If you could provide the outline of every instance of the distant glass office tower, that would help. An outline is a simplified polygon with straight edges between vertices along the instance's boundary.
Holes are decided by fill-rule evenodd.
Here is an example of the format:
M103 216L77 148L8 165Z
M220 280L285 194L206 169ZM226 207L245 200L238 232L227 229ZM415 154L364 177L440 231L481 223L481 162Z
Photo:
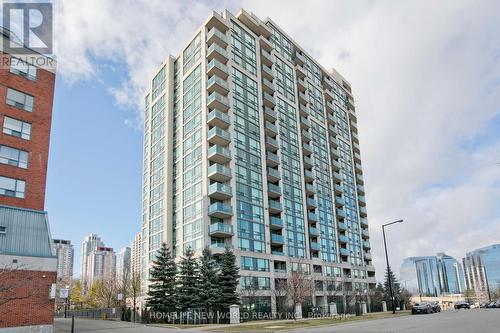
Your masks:
M314 301L317 305L326 305L328 301L322 281L328 277L346 278L353 290L362 291L375 284L375 272L372 264L355 109L350 84L334 70L327 71L271 20L262 21L242 10L235 16L227 11L220 14L214 12L194 34L180 55L169 57L155 72L145 99L145 114L142 218L142 279L146 284L148 268L162 242L166 242L179 257L188 246L198 252L208 245L216 254L228 246L235 249L241 269L241 284L257 285L264 290L273 289L276 277L284 277L293 270L299 269L315 275L318 281ZM271 292L264 291L259 301L265 304L272 302Z
M463 260L467 289L475 290L477 296L483 297L485 298L489 288L490 292L500 292L500 244L495 244L490 246L485 247L469 252Z
M432 296L437 297L446 294L459 294L464 292L465 286L464 275L462 265L454 258L443 253L439 253L435 256L429 256L411 257L404 259L403 263L400 270L400 283L413 294L422 294L422 296Z

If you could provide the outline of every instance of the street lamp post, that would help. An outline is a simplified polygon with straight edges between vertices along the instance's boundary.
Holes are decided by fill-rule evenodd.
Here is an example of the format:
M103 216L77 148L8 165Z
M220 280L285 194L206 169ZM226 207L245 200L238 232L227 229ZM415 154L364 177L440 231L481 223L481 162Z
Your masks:
M389 273L389 262L387 249L385 233L385 227L396 223L402 223L403 221L402 219L400 220L395 221L385 224L382 225L384 244L386 261L387 267L388 279L390 291L392 306L392 310L394 315L395 313L395 304L393 292L392 283L391 277Z

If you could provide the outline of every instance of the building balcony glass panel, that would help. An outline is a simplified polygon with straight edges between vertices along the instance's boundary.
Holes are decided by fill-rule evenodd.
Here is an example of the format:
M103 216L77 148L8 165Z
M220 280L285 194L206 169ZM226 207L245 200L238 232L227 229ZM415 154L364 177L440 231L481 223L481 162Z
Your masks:
M215 223L209 225L209 234L210 236L219 237L229 237L233 236L233 226L228 224L222 223Z
M222 147L218 145L214 145L208 149L208 159L214 162L222 164L226 163L231 160L231 155L229 149Z
M311 158L312 157L306 156L304 156L303 159L305 168L309 168L308 169L314 166L313 162Z
M349 255L349 251L345 248L340 248L340 255L343 256L347 256Z
M313 172L309 170L305 169L304 172L304 174L305 180L309 182L314 180L315 178Z
M222 182L230 180L232 178L231 171L229 168L222 165L216 163L208 167L208 175L209 179Z
M302 130L301 133L302 131L302 137L304 142L310 142L311 140L311 136L310 132L306 130Z
M280 174L278 169L268 167L267 170L267 179L271 181L279 181L281 178Z
M311 127L311 123L309 119L305 117L301 116L300 118L301 122L301 127L307 130L308 129Z
M332 124L331 123L328 127L328 129L330 133L330 134L334 136L339 135L339 132L336 126Z
M354 160L359 163L361 162L361 158L359 154L358 153L354 153Z
M278 244L282 245L285 244L283 236L278 234L271 234L271 244Z
M214 203L209 206L208 213L208 215L213 217L220 218L228 218L232 216L233 215L231 206L221 203Z
M355 152L359 154L360 153L360 149L359 144L355 143L353 143L353 148L354 152Z
M334 99L333 93L329 89L325 89L324 91L325 99L328 101L333 101Z
M362 173L362 167L360 163L355 163L355 168L356 172Z
M316 213L310 212L308 212L308 220L312 222L316 222L318 221L318 217Z
M263 82L262 88L263 86L264 91L272 95L275 91L275 90L274 86L272 82L265 78L262 78L262 84Z
M359 207L360 214L362 217L366 217L367 216L367 212L366 207Z
M336 195L341 194L343 191L343 189L341 185L337 184L335 184L334 187L334 191Z
M309 227L309 235L316 237L320 235L320 230L318 228L314 227Z
M335 109L334 104L331 102L330 101L326 101L325 105L328 111L334 111Z
M207 118L207 123L211 126L215 126L226 129L229 127L230 123L230 119L228 115L218 110L213 110L208 113Z
M334 171L333 174L333 178L335 182L340 182L342 179L341 175L340 174L340 173Z
M214 74L207 82L207 90L210 94L211 93L215 91L223 95L227 95L229 91L229 86L226 80L224 80L219 77L215 75Z
M369 241L365 241L361 242L363 243L363 248L367 249L371 249L371 245L370 245Z
M343 218L347 217L346 216L346 214L344 210L342 209L337 209L336 212L338 217Z
M335 148L339 147L339 143L338 139L333 136L330 136L330 142L331 146Z
M266 136L265 141L266 149L270 151L275 152L278 150L279 146L278 141L275 139L271 137Z
M272 54L262 49L261 52L261 57L262 63L267 65L268 66L272 66L272 65L274 61Z
M311 145L307 143L303 143L302 148L304 154L308 156L311 154L312 154L312 149Z
M232 195L232 190L230 186L218 182L216 183L210 184L208 188L208 196L215 199L220 200L224 200L228 199L233 196Z
M307 195L311 195L315 193L316 193L316 191L313 185L311 184L305 184L306 191Z
M207 44L210 45L214 43L218 43L221 47L226 48L228 44L227 40L227 36L216 28L214 26L207 34Z
M268 196L272 198L276 198L280 196L281 196L281 187L275 184L269 183L268 184Z
M360 185L358 185L357 188L358 194L365 194L365 191L364 186Z
M358 196L358 202L360 206L366 206L366 200L364 196Z
M264 107L264 118L269 121L274 122L277 120L277 112L271 108L267 107Z
M265 126L264 128L267 135L274 137L278 134L278 130L276 126L272 123L268 121L265 121Z
M340 163L334 159L331 160L332 166L332 167L335 171L339 171L340 169Z
M209 76L216 75L224 79L225 79L229 76L229 72L228 67L216 59L213 59L208 63L207 68L207 75Z
M363 239L368 239L369 237L369 233L368 229L362 229L361 234Z
M272 69L269 67L265 65L263 65L262 68L262 73L263 77L267 78L268 80L272 80L274 79L274 75Z
M299 98L299 102L307 103L307 98L305 93L300 91L299 90L298 96Z
M231 140L229 132L218 127L214 127L208 131L208 142L219 145L224 146L228 145L229 144Z
M280 202L275 200L270 200L268 201L269 205L269 212L274 213L272 214L277 213L275 214L282 212L282 206Z
M295 58L296 64L303 65L305 62L305 57L301 54L297 52L295 54Z
M266 153L266 161L269 166L274 167L278 166L280 162L278 155L272 152L268 151Z
M267 93L268 92L263 92L263 99L264 105L268 107L273 108L276 104L274 97Z
M317 201L315 199L311 198L307 198L306 203L307 201L307 207L310 208L316 208L317 206Z
M365 251L364 256L365 260L372 260L372 257L370 253L366 253Z
M305 69L300 65L296 65L296 67L297 77L304 78L307 76Z
M270 228L273 229L282 229L283 227L283 223L282 219L274 216L272 216L269 218L270 224Z
M299 78L297 80L297 86L299 91L305 91L307 87L306 83L303 79Z
M320 247L321 248L319 243L317 242L310 242L310 246L311 250L316 251L320 251Z
M217 44L212 44L207 50L207 59L209 60L216 59L222 63L226 64L229 59L229 54L225 48L223 48Z
M336 207L341 207L345 205L345 199L343 197L339 196L335 196L335 203Z
M309 111L307 105L301 104L300 103L299 108L300 115L305 117L309 116Z
M348 230L347 229L347 227L346 223L342 222L338 222L337 225L339 230L344 231Z
M278 255L283 256L284 254L285 253L281 250L273 250L270 252L274 255ZM279 269L275 269L273 270L277 273L286 273L286 269L284 270Z
M212 92L207 98L207 106L211 109L218 109L223 111L227 111L229 108L229 101L228 99L217 92Z
M339 243L346 244L348 243L348 237L344 235L338 235L338 237Z
M363 176L360 174L356 174L356 179L358 184L363 185L364 183Z
M361 218L360 221L361 226L366 228L367 226L368 228L368 222L366 218Z

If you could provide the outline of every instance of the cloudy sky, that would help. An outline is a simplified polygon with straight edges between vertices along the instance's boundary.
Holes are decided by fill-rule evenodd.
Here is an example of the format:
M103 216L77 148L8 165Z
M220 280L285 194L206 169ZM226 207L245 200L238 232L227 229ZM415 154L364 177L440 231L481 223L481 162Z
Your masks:
M47 205L54 237L69 238L79 246L85 234L98 232L107 244L117 248L128 244L140 227L141 113L142 96L150 74L170 53L178 54L195 30L213 10L228 9L234 13L242 7L262 18L270 17L287 32L326 68L334 67L351 82L356 101L373 255L379 278L384 265L381 224L401 217L406 222L389 228L388 237L392 265L398 270L403 257L418 255L430 255L443 251L460 259L467 250L500 242L500 30L497 25L500 6L498 1L257 1L179 1L149 0L83 1L56 1L55 42L59 64L48 185Z

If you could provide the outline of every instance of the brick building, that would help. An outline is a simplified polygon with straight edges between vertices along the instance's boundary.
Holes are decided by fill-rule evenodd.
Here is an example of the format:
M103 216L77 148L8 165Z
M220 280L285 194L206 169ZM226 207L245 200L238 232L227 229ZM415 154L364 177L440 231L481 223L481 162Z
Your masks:
M8 30L0 29L0 36L0 132L0 332L52 332L57 260L52 250L52 242L47 214L44 210L46 179L55 75L55 61L43 55L31 52L13 55L4 52L3 44L16 41ZM46 64L52 63L52 66L36 67L29 59Z

